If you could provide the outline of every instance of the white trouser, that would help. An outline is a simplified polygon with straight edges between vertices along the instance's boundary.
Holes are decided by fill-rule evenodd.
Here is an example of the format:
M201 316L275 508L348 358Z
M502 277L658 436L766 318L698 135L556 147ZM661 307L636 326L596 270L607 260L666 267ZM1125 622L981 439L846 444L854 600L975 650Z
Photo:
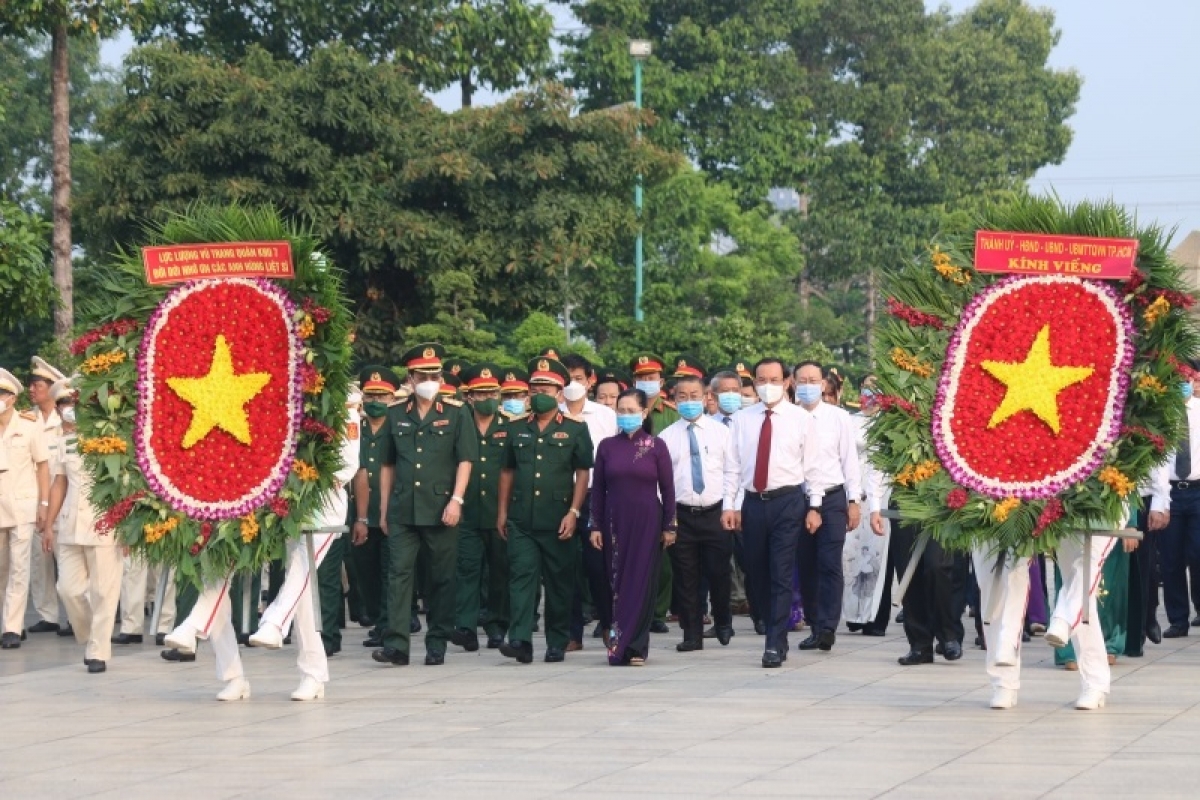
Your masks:
M63 545L58 547L58 574L57 593L64 605L77 642L86 644L85 658L107 661L111 658L111 640L115 615L121 592L122 560L120 548L112 545L93 546Z
M980 612L985 625L986 669L993 687L1014 690L1020 689L1020 663L1023 626L1030 584L1029 567L1031 558L1006 556L997 574L996 568L999 557L996 553L983 549L976 549L972 554L973 564L981 595ZM1011 659L1011 665L1001 666L995 662L1003 652Z
M1050 621L1061 620L1071 627L1071 640L1074 648L1083 691L1096 690L1107 694L1110 690L1111 671L1108 663L1104 637L1097 609L1096 590L1100 580L1103 563L1117 542L1116 538L1105 536L1094 536L1087 539L1071 537L1060 542L1057 549L1058 564L1063 580ZM1082 606L1085 589L1085 578L1083 570L1084 541L1090 541L1091 563L1086 589L1089 606L1089 624L1082 624Z
M53 623L61 622L58 593L56 587L55 553L44 553L42 547L43 537L41 531L37 529L31 542L30 594L32 603L40 620Z
M19 633L24 629L24 620L29 593L31 543L34 536L35 523L28 523L0 529L0 592L3 596L3 633Z
M205 586L201 591L188 617L181 625L190 628L198 638L208 640L213 649L217 678L223 681L228 681L244 676L235 630L232 623L229 586L233 576L232 570L221 582Z
M142 635L145 627L144 611L147 594L148 579L151 569L143 558L132 556L126 556L124 566L124 576L122 580L120 604L121 608L120 633ZM158 630L151 633L164 633L173 630L176 610L176 589L173 571L163 566L153 567L157 581L167 580L167 588L159 618Z
M294 631L298 646L297 667L301 673L325 684L329 680L327 660L320 631L320 621L315 619L312 597L313 585L310 574L307 546L303 536L288 542L288 564L284 581L275 599L264 612L260 621L274 625L286 636L289 628L295 620ZM337 534L313 534L313 544L317 567L321 564Z

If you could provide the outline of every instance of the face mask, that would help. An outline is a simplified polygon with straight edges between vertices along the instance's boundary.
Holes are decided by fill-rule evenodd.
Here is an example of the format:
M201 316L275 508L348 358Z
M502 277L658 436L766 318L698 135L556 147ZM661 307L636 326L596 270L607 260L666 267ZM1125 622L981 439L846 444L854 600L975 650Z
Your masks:
M1185 382L1180 385L1185 402L1190 399L1193 395L1193 386L1191 382Z
M375 418L379 418L386 415L388 407L386 403L378 401L370 401L363 404L364 411L368 417Z
M805 405L809 405L817 403L821 398L822 394L820 385L808 384L801 384L796 387L796 395L799 403Z
M703 412L703 401L693 400L695 401L681 401L677 403L677 408L680 414L685 420L690 421L697 419Z
M524 399L505 399L502 403L502 407L505 412L511 415L516 416L523 415L526 411Z
M617 420L618 428L622 433L629 434L641 428L644 420L640 414L617 414Z
M742 398L741 394L737 392L726 392L718 395L718 404L720 409L724 414L728 415L732 414L743 407Z
M776 384L764 384L756 386L756 391L760 399L767 405L772 405L781 400L784 394L784 386Z
M749 407L753 405L757 402L757 398L753 398L745 396L741 396L741 406L743 409Z
M439 381L434 380L432 381L423 381L415 385L415 393L421 398L425 400L432 400L438 395L441 385Z
M558 403L554 396L546 394L533 394L531 397L531 407L534 413L539 414L547 413L558 408Z
M68 406L61 409L59 413L61 420L65 423L74 424L76 421L76 417L75 408L72 406Z
M484 399L473 402L474 411L481 416L489 417L495 414L498 406L498 401L495 399Z
M637 382L636 380L635 387L647 395L647 397L652 397L658 394L661 388L661 383L658 381L652 381L642 380Z
M563 390L563 395L566 400L570 402L575 402L584 398L587 393L587 387L577 382L571 381Z

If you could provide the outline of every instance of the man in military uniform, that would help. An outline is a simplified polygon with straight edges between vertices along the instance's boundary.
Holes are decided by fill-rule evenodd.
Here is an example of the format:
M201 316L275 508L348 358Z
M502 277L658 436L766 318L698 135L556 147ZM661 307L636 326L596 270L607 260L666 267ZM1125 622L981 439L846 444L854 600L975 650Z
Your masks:
M388 534L388 625L384 632L383 647L372 654L375 661L403 666L409 662L411 605L418 554L423 548L429 556L428 627L425 664L441 666L454 623L454 584L457 550L457 530L472 467L479 452L471 414L461 401L439 397L444 349L439 343L418 344L403 356L414 395L404 404L390 407L387 422L390 433L382 454L383 464L380 476L380 511L384 534Z
M0 474L0 588L3 592L1 649L14 649L20 647L29 592L30 568L30 549L36 530L44 530L48 522L50 477L48 460L49 452L44 439L42 422L36 413L17 413L14 407L17 396L24 390L21 384L8 370L0 369L0 447L7 462L7 470Z
M355 574L355 585L359 593L360 623L364 618L374 625L363 644L367 647L377 648L382 646L382 637L387 617L387 590L388 538L383 532L380 520L379 480L383 465L382 456L391 433L386 419L400 381L395 372L381 365L367 365L359 374L365 421L361 428L360 469L353 482L352 492L355 515L351 538L352 549L347 563Z
M501 381L501 413L507 420L512 421L524 418L528 413L529 391L529 375L524 369L511 367L503 370L503 375Z
M59 597L56 588L56 577L55 550L43 547L42 533L39 529L34 534L31 550L30 583L31 601L40 620L28 628L28 633L39 633L60 631L60 618L64 629L70 625L60 613ZM62 434L62 423L51 392L52 385L65 379L64 374L41 357L33 356L31 363L28 393L38 419L43 424L43 439L47 447L50 464L56 462L58 458L56 451ZM71 635L71 630L62 630L63 635ZM54 530L49 533L53 539Z
M531 416L511 426L504 469L501 475L497 529L509 544L511 615L508 641L500 646L501 654L527 664L533 660L532 636L539 575L545 588L546 662L563 662L569 637L569 619L579 551L574 535L587 490L589 472L593 464L593 449L586 424L559 411L562 390L570 376L561 363L545 356L530 361Z
M675 406L664 396L665 360L651 353L641 353L630 361L630 371L634 377L635 387L647 395L648 411L644 425L647 432L656 436L680 418ZM661 558L654 617L651 627L652 633L669 633L666 618L670 610L672 590L672 566L670 558Z
M473 411L474 432L479 443L479 458L472 470L460 524L456 581L456 623L451 642L471 652L478 650L479 645L477 632L481 603L481 584L485 563L487 568L487 614L483 623L489 648L498 648L503 642L509 626L509 569L507 547L495 529L500 476L512 426L499 412L501 368L491 363L481 363L467 368L461 375L467 399Z

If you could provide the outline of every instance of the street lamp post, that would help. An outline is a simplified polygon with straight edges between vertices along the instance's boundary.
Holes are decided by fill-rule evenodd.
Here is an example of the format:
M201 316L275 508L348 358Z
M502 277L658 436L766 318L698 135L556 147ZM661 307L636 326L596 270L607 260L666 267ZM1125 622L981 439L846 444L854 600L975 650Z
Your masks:
M635 188L635 208L638 224L635 247L635 321L643 322L642 298L643 290L643 242L642 219L643 197L643 177L640 171L637 176ZM650 42L645 40L631 40L629 44L629 52L634 61L634 77L635 107L639 112L642 108L642 62L651 55L652 48ZM639 122L638 137L640 141L641 130Z

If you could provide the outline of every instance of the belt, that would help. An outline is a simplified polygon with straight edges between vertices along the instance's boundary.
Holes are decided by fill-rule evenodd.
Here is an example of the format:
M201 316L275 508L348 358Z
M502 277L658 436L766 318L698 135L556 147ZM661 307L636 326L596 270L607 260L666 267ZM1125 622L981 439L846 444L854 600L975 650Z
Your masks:
M1174 480L1170 481L1171 490L1200 490L1200 480Z
M721 510L722 502L718 502L708 506L694 506L678 503L676 505L678 510L688 512L694 514L701 514L714 512Z
M845 489L844 484L838 484L840 485L833 486L826 489L823 496L828 496L834 494L838 492L843 492L844 494Z
M745 493L746 496L751 496L763 501L769 500L788 495L801 490L802 487L798 485L781 487L763 492L759 492L748 490Z

